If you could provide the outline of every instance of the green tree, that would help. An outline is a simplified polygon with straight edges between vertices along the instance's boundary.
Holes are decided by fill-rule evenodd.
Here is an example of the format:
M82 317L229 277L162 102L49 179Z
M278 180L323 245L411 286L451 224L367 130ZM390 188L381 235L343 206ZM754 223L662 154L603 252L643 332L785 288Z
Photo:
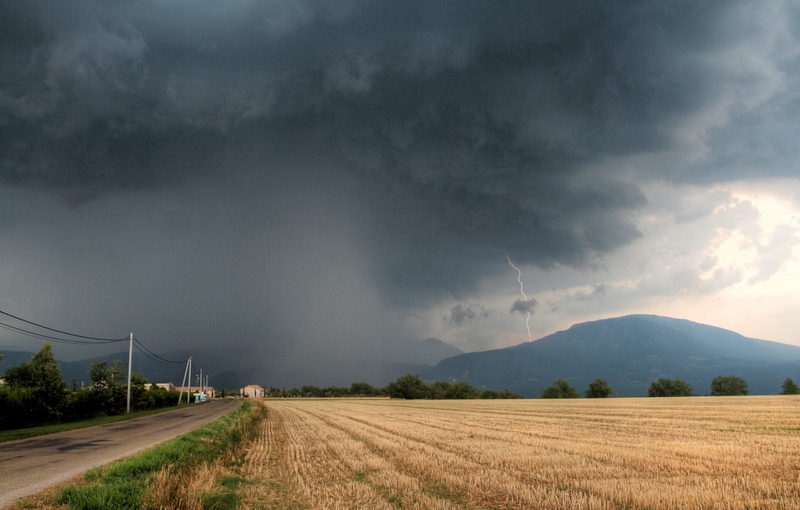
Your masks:
M552 383L554 384L542 391L542 398L550 399L559 398L580 398L574 387L573 387L564 379L559 378Z
M733 396L748 395L749 393L748 387L746 381L741 377L733 375L727 376L719 376L714 378L711 384L711 396Z
M800 394L800 388L791 378L787 378L783 383L782 388L781 395L793 395Z
M449 386L445 391L443 397L445 399L474 399L480 397L477 389L465 381L459 381L451 384Z
M660 378L659 380L652 383L648 391L648 397L666 397L689 396L693 396L693 387L688 383L678 378L672 380L664 378Z
M522 396L517 394L512 391L507 389L504 389L499 392L499 398L502 399L520 399L524 398Z
M368 396L376 395L380 394L380 389L376 388L365 382L355 382L351 384L349 391L349 395Z
M390 382L385 391L391 398L422 399L430 397L430 388L420 379L418 375L407 374L398 378L395 382Z
M68 399L66 384L62 378L60 370L52 352L52 344L45 342L41 350L34 354L29 362L24 363L17 367L11 367L6 371L5 382L11 387L32 388L32 397L35 403L32 407L26 410L30 415L32 423L52 423L60 420Z
M322 396L327 397L342 397L348 394L349 388L343 387L329 386L331 387L322 388ZM288 396L284 388L282 395L284 397Z
M153 408L155 405L155 400L154 395L146 390L147 380L142 374L131 374L131 410L144 410ZM152 387L157 387L156 385L152 385Z
M124 412L126 407L127 399L126 389L121 384L125 376L125 373L119 360L114 360L110 367L107 361L96 362L92 363L89 371L90 379L92 380L91 391L93 405L98 413L104 413L108 415L120 414Z
M308 397L317 397L322 396L322 392L321 388L315 386L303 385L300 390L303 396Z
M589 388L585 392L586 398L607 398L612 394L612 389L605 379L599 378L589 384Z
M521 399L521 396L507 389L497 391L486 389L479 393L479 398L484 399Z

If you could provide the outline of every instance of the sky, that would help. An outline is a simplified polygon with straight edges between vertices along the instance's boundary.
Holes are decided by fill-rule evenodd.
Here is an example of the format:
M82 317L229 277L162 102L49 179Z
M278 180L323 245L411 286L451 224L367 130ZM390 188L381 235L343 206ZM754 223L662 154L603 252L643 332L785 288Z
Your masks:
M92 336L121 338L131 332L154 352L212 346L242 353L243 365L267 360L292 379L317 384L352 382L382 360L396 357L407 343L434 336L467 352L512 346L590 320L640 313L683 318L738 331L747 336L800 345L800 166L800 5L794 1L560 1L427 1L196 0L105 2L0 2L0 309L55 328ZM0 330L0 345L37 349L41 342ZM91 358L101 347L55 347L62 358Z

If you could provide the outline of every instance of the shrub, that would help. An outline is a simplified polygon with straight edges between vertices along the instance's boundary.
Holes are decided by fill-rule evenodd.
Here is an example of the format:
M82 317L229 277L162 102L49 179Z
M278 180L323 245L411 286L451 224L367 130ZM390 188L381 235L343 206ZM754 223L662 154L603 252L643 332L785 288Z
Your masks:
M9 430L34 426L39 425L38 417L32 415L28 410L36 408L39 396L34 388L7 385L5 386L0 386L0 430Z

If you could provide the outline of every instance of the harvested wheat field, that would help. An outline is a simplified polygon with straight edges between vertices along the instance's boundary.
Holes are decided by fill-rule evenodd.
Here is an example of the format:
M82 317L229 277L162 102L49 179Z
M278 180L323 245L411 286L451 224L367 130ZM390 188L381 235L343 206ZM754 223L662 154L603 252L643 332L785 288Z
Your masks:
M611 509L668 508L800 508L800 398L789 396L723 397L539 400L402 401L375 399L290 399L265 401L270 414L243 467L248 482L239 487L244 508L374 509L539 508Z

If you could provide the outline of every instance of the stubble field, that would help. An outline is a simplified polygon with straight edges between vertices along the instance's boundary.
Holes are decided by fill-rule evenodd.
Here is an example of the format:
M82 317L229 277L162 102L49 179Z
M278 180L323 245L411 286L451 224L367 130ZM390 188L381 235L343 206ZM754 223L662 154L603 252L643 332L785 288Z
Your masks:
M268 417L242 468L248 482L239 487L241 502L244 508L374 509L549 508L611 509L678 508L800 508L800 396L720 397L485 401L406 401L371 399L291 399L266 401Z

